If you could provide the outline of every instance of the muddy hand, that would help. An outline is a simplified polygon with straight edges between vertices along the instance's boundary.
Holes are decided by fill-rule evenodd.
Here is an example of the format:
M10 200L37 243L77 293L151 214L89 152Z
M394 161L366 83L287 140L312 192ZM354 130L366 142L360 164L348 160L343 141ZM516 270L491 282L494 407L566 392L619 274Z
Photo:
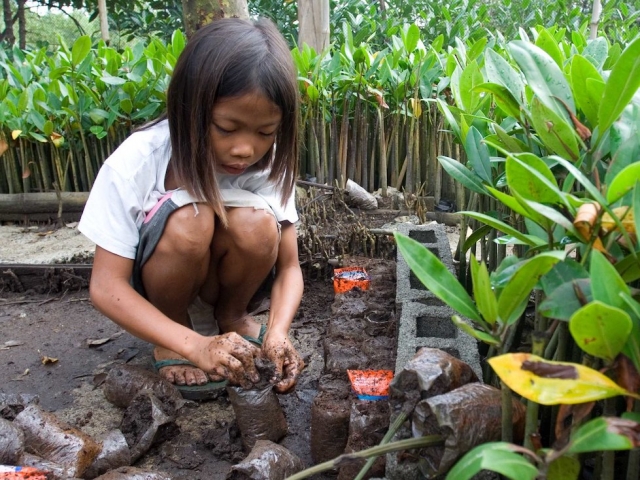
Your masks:
M258 382L260 378L255 366L254 359L260 354L260 350L254 345L247 341L235 332L231 332L213 337L205 337L207 342L204 348L204 361L196 363L208 374L211 380L216 381L227 379L231 385L239 385L245 388L250 388L253 384Z
M304 367L304 363L301 357L292 344L287 334L271 333L267 331L262 349L263 354L275 364L275 375L271 380L275 385L275 390L279 393L285 393L294 387L301 372Z

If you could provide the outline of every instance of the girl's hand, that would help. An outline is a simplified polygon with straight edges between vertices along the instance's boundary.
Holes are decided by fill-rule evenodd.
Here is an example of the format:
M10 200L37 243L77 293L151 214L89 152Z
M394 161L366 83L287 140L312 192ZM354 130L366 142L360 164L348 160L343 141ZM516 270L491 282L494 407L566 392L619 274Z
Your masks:
M275 364L275 376L271 379L275 384L275 390L279 393L285 393L295 386L298 378L305 365L301 357L292 344L286 333L272 332L268 331L265 337L262 348L263 355Z
M259 381L260 377L253 359L260 354L260 349L234 332L230 332L212 337L202 337L202 342L195 351L195 358L189 359L206 373L212 381L219 381L226 379L232 384L241 386L243 388L249 388Z

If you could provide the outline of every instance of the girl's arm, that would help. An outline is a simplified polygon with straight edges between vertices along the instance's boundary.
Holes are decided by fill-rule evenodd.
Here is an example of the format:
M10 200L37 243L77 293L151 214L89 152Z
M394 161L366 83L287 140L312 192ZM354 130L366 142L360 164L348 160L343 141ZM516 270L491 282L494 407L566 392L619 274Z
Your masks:
M129 282L133 266L133 260L125 258L98 247L96 248L90 284L90 294L93 305L102 313L133 335L151 343L168 349L186 358L207 373L214 374L228 378L231 382L245 386L247 382L246 373L253 382L259 379L253 359L257 352L256 348L235 333L209 337L205 337L167 317L133 289Z
M278 255L276 262L276 276L271 292L271 303L267 329L263 345L263 351L269 359L273 361L276 367L276 377L280 379L275 388L279 392L285 392L294 386L304 366L302 359L291 343L288 334L289 329L300 303L303 291L303 278L299 263L296 231L294 225L290 223L284 223L281 229L281 238Z

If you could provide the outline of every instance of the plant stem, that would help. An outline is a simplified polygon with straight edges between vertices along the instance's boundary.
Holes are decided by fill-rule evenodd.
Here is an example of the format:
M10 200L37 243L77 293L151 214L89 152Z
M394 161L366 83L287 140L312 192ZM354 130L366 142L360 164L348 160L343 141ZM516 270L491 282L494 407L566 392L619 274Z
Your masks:
M388 453L425 447L442 445L445 439L439 435L431 435L422 437L408 439L377 446L357 452L341 455L333 460L328 461L314 466L297 473L285 480L299 480L310 477L312 475L338 467L342 463L353 459L364 458L377 457Z
M402 425L407 418L407 414L403 411L401 411L381 441L379 445L381 446L389 443L391 439ZM354 480L362 480L366 474L373 465L377 457L373 457L369 458L358 474Z
M538 421L539 405L535 402L528 400L527 402L524 447L535 452L531 437L538 429ZM545 340L544 332L534 331L532 334L533 345L532 352L534 355L541 356L544 354Z
M640 476L640 449L635 449L630 451L629 454L626 480L637 480ZM636 400L634 402L634 407L633 411L640 414L640 401Z
M509 387L501 381L502 414L502 442L513 443L513 412L512 393Z

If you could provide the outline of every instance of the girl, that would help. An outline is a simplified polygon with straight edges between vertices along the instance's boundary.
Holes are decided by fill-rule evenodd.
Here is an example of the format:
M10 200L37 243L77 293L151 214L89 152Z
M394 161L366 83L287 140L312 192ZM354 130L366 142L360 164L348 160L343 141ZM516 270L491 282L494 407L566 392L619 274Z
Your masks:
M203 399L227 380L246 388L259 379L253 360L260 352L275 364L275 389L282 393L293 387L304 364L289 339L288 330L301 299L304 285L298 261L294 191L297 168L297 130L298 96L296 74L287 44L270 20L253 23L238 19L223 19L201 28L190 40L177 62L167 93L167 114L131 135L106 161L96 178L78 229L97 244L90 286L91 300L97 309L131 333L154 344L155 366L163 377L177 385L186 398ZM247 314L249 301L274 269L270 314L264 329Z

